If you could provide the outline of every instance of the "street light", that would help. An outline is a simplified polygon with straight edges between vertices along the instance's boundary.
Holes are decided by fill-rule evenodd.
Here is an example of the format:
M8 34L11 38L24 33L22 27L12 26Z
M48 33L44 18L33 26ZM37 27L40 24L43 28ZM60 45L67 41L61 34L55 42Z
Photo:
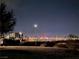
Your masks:
M22 32L19 32L20 35L22 35Z
M37 28L39 26L36 24L34 24L34 28Z

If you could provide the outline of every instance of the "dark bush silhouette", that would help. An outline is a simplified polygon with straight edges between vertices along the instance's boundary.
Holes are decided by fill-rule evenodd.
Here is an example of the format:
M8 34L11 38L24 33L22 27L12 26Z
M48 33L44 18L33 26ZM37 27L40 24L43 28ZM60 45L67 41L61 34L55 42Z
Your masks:
M11 46L15 46L20 44L20 41L19 40L15 40L9 39L10 40L4 39L3 42L4 40L3 45L7 46L7 45Z

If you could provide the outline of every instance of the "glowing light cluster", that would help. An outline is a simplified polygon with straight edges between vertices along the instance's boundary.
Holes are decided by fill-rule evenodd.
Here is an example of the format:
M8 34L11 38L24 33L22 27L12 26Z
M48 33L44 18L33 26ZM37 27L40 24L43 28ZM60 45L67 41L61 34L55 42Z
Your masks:
M34 24L34 28L37 28L39 26L36 24Z

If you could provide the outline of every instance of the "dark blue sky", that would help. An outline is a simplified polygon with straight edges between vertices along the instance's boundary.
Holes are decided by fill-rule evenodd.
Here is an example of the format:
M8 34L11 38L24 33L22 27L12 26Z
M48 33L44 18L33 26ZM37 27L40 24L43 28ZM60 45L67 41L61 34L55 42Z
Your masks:
M48 34L52 34L54 35L58 34L63 35L63 34L65 35L69 33L79 34L79 0L7 0L6 2L8 6L9 7L13 9L14 11L15 16L17 20L17 25L16 23L15 31L31 32L33 29L33 24L36 24L34 23L38 24L38 27L40 32L44 32Z

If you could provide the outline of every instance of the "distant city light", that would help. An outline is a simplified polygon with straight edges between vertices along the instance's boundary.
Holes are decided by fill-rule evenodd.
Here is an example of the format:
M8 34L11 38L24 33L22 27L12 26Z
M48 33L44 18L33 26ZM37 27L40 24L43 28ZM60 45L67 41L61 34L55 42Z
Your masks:
M36 24L34 24L34 28L37 28L39 26Z
M19 32L20 35L22 35L22 32Z

